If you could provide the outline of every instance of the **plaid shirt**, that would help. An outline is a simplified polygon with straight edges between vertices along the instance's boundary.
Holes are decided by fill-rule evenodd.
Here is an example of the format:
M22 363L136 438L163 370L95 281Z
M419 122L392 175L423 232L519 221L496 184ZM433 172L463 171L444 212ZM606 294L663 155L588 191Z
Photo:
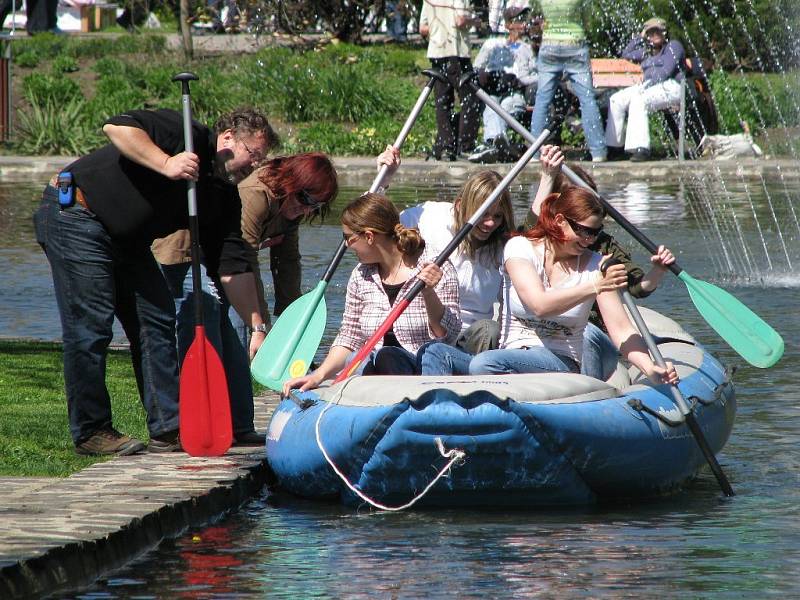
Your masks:
M387 295L383 288L377 265L371 264L359 264L353 270L348 283L345 306L340 330L333 344L355 350L361 348L383 323L391 309ZM445 309L441 324L448 334L443 338L436 338L430 328L424 300L420 292L393 324L393 330L398 341L406 350L416 354L421 345L434 339L450 343L454 342L461 328L457 274L452 264L447 260L442 268L443 275L435 290ZM434 261L436 256L423 251L411 276L402 287L397 298L402 298L417 280L416 276L421 266ZM375 346L381 348L382 341Z

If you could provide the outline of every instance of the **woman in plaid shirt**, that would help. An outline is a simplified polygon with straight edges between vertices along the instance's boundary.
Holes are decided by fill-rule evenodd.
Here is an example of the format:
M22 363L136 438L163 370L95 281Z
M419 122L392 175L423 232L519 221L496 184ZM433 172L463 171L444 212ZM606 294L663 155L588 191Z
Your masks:
M384 322L395 300L402 297L418 278L427 284L394 323L383 339L363 362L356 373L366 375L419 374L415 355L422 345L432 340L453 343L461 329L457 273L449 260L441 268L434 264L435 254L425 250L425 242L417 230L404 227L400 222L397 208L384 196L367 192L350 203L341 214L343 238L359 259L348 283L345 307L340 330L325 360L315 371L302 377L291 379L284 384L284 395L292 388L312 389L338 373Z

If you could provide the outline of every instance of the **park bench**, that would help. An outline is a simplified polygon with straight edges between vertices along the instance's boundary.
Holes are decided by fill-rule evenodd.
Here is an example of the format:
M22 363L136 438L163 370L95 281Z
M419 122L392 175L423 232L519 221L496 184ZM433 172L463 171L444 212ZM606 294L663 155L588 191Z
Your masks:
M717 114L709 88L707 76L710 70L710 63L701 58L686 58L685 77L679 106L674 109L666 109L661 112L673 137L678 141L677 153L680 160L684 159L685 154L687 132L697 147L704 135L717 133L718 127ZM597 58L591 60L593 82L600 95L607 97L616 90L642 82L642 71L639 65L624 59L610 58Z

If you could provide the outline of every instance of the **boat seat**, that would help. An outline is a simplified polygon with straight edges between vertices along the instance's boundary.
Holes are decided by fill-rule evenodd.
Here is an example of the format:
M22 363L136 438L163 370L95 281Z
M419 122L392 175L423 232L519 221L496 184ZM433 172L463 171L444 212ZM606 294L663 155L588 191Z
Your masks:
M413 402L429 390L445 388L462 397L478 391L487 391L499 400L513 399L518 402L553 403L581 402L611 398L620 394L615 387L605 382L583 375L568 373L537 373L525 374L467 376L384 376L352 377L338 384L318 388L314 391L324 400L338 404L356 406L379 406L395 404L407 399Z

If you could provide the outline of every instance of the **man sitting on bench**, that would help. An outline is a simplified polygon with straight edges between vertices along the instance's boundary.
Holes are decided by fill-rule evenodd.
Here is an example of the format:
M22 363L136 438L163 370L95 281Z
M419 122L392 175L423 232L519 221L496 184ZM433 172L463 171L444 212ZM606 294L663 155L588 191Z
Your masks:
M640 36L633 39L622 53L622 58L641 64L643 71L643 82L616 92L610 97L606 133L606 142L608 149L608 159L623 159L627 151L632 161L644 161L650 159L650 140L648 122L648 113L679 105L685 52L681 43L676 40L668 41L666 20L658 18L652 18L645 22ZM627 113L627 129L624 123Z

